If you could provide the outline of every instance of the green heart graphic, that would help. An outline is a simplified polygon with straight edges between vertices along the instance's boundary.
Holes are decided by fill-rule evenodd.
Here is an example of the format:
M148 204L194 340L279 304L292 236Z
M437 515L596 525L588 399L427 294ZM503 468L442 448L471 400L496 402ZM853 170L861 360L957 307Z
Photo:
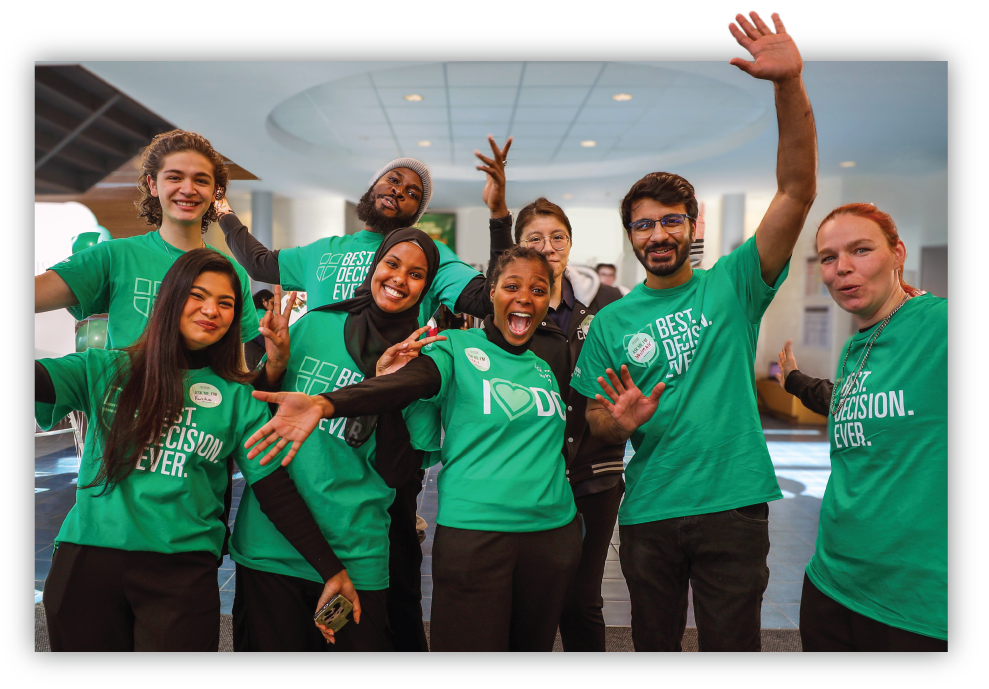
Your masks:
M501 379L491 379L491 385L492 395L512 421L524 414L535 405L535 400L531 391L526 387Z

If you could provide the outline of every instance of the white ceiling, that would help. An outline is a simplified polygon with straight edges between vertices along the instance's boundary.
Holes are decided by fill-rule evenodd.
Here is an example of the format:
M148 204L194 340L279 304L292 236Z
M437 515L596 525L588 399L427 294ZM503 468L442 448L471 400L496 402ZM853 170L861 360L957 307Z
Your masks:
M613 207L630 185L644 173L665 168L691 179L700 194L773 188L777 139L771 84L751 78L725 62L86 62L82 65L176 125L206 135L222 153L258 176L261 181L236 183L240 188L268 190L293 197L334 192L356 199L366 190L371 173L393 157L411 155L429 163L436 179L433 208L479 205L484 174L474 169L473 149L487 150L486 134L516 137L509 158L509 205L522 205L540 194L556 200L571 193L570 205ZM947 62L807 62L804 77L817 120L821 175L919 175L944 171L947 166ZM619 91L633 95L632 101L616 102L610 97ZM422 102L405 101L408 93L423 95ZM848 171L838 165L852 159L858 166ZM584 139L598 142L593 148L579 146Z

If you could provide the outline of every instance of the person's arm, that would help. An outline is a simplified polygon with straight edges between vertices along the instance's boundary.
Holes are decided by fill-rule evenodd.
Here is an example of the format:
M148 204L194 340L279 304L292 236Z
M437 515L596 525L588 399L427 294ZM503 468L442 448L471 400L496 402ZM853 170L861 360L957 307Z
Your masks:
M77 305L79 302L76 296L65 280L54 271L47 269L44 273L35 277L35 313L41 313Z
M621 366L621 380L610 367L606 371L610 385L601 376L597 380L604 392L608 395L608 399L599 394L593 399L588 399L585 416L592 434L604 442L615 444L625 443L636 429L651 419L657 408L660 396L665 388L665 383L658 383L647 398L634 384L626 366Z
M411 444L411 437L401 412L390 412L379 415L375 431L376 445L375 469L384 480L388 487L395 488L405 484L421 468L423 453L414 449Z
M224 199L216 203L220 215L218 223L224 235L226 243L232 254L252 279L273 284L281 283L278 265L278 250L270 250L254 237L232 211Z
M702 201L699 205L698 215L695 222L694 235L690 250L689 259L692 268L698 268L703 261L704 253L704 239L706 227L705 216L705 205Z
M35 401L46 404L55 404L57 400L54 384L50 375L46 368L37 359L35 362Z
M827 379L819 379L808 376L800 372L792 348L792 341L788 340L778 355L778 360L780 371L775 375L778 381L786 391L795 396L810 410L822 415L828 416L833 388L833 383Z
M756 13L752 12L753 25L741 14L736 16L737 25L730 25L730 31L740 45L751 53L754 61L733 58L730 63L754 77L773 81L779 130L777 169L778 190L755 234L763 281L768 285L773 286L789 260L810 208L816 195L817 145L813 113L801 76L803 63L796 45L786 32L778 14L771 15L776 29L775 35Z

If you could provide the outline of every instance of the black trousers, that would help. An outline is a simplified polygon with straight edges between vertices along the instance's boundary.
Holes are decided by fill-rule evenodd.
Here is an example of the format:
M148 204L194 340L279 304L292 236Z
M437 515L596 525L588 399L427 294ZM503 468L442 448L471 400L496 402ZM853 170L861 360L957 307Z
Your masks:
M569 524L555 529L525 533L478 531L437 526L433 546L433 599L431 621L431 650L436 651L552 651L554 641L567 590L580 559L581 539L579 521L576 516Z
M422 487L424 472L420 471L407 483L397 489L395 498L389 512L391 519L389 534L389 587L387 591L387 607L392 645L395 651L418 651L425 652L429 650L424 629L421 601L421 579L422 551L416 528L417 499Z
M947 641L911 632L888 625L855 612L839 603L819 590L805 573L803 584L800 609L800 634L804 652L865 651L874 652L881 651L914 652L947 651Z
M208 551L170 554L61 543L55 551L51 569L45 584L43 599L52 651L218 651L220 606L216 556Z
M565 651L605 651L605 626L603 614L602 582L608 552L624 490L624 481L620 480L616 486L601 492L575 498L576 507L582 518L585 530L581 557L576 573L569 589L559 624L559 630Z
M769 551L768 522L768 504L762 503L727 511L620 526L620 561L630 594L633 644L636 651L680 651L688 610L688 585L692 588L699 649L703 651L760 651L761 603L770 575L766 560Z
M357 590L362 610L360 623L356 624L351 613L348 623L335 634L336 644L330 644L322 636L313 619L323 585L306 579L256 570L238 563L236 567L235 598L233 608L233 626L234 650L238 652L257 651L391 651L385 606L385 590L373 591Z

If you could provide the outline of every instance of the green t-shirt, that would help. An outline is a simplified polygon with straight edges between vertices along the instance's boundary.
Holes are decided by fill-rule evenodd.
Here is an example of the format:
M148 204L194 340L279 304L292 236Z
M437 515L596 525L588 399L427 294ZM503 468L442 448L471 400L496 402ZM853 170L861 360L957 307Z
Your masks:
M140 456L135 470L104 496L97 496L103 487L81 488L95 479L103 446L94 412L99 404L106 404L109 381L125 354L118 350L91 349L55 359L40 360L52 378L56 392L56 404L35 403L37 424L47 430L71 410L84 411L90 420L79 472L76 502L64 520L55 541L128 550L168 553L208 551L219 557L227 527L223 522L224 496L228 481L227 458L234 458L248 482L254 482L278 468L279 460L260 468L256 460L248 463L243 445L247 438L271 418L267 405L253 398L249 386L224 380L208 368L184 371L185 402L182 412Z
M806 569L807 575L820 590L849 609L896 628L947 640L948 452L948 300L924 294L908 300L892 318L872 346L862 372L839 413L829 417L831 472L821 509L816 551ZM846 366L836 374L835 386L852 375L876 326L850 337Z
M282 289L305 291L307 295L307 308L311 309L351 298L364 279L384 236L378 233L363 230L352 235L325 237L305 246L280 250L277 255ZM419 323L423 326L442 303L452 309L465 286L481 273L459 259L456 254L441 242L435 242L440 258L440 266L428 292L420 306Z
M356 589L379 590L388 587L389 510L396 491L388 487L375 469L375 436L359 448L350 447L344 439L345 418L323 419L286 468L335 553L345 566ZM316 395L360 382L364 376L348 353L342 337L347 313L311 310L290 327L292 352L282 389ZM261 511L252 490L247 487L242 497L230 545L231 557L237 562L254 569L322 582L321 578ZM404 413L414 448L427 451L439 450L441 432L436 410L426 403L414 403Z
M437 478L438 502L437 524L464 529L507 532L533 532L565 526L577 512L565 474L565 462L562 454L566 403L562 401L556 379L548 365L529 350L518 356L507 352L488 340L482 329L443 331L448 340L433 343L422 349L436 364L442 376L442 388L430 401L440 407L445 435L440 457L444 465Z
M611 367L617 374L625 363L634 383L647 395L660 382L667 384L654 416L630 436L635 453L626 469L626 490L619 514L619 524L628 525L690 515L711 513L782 498L764 438L757 407L754 362L760 319L788 273L786 267L772 288L763 281L754 237L706 270L694 270L689 282L671 289L653 290L640 283L627 296L601 310L591 325L572 377L571 386L589 399L603 393L596 379Z
M70 256L51 268L66 282L78 300L79 304L67 309L78 321L101 312L109 314L106 349L119 349L128 346L138 339L147 324L153 302L165 274L184 252L166 243L157 230L138 236L101 242ZM258 335L258 321L253 306L249 277L239 263L230 259L240 279L243 298L243 310L241 322L241 338L245 343Z

